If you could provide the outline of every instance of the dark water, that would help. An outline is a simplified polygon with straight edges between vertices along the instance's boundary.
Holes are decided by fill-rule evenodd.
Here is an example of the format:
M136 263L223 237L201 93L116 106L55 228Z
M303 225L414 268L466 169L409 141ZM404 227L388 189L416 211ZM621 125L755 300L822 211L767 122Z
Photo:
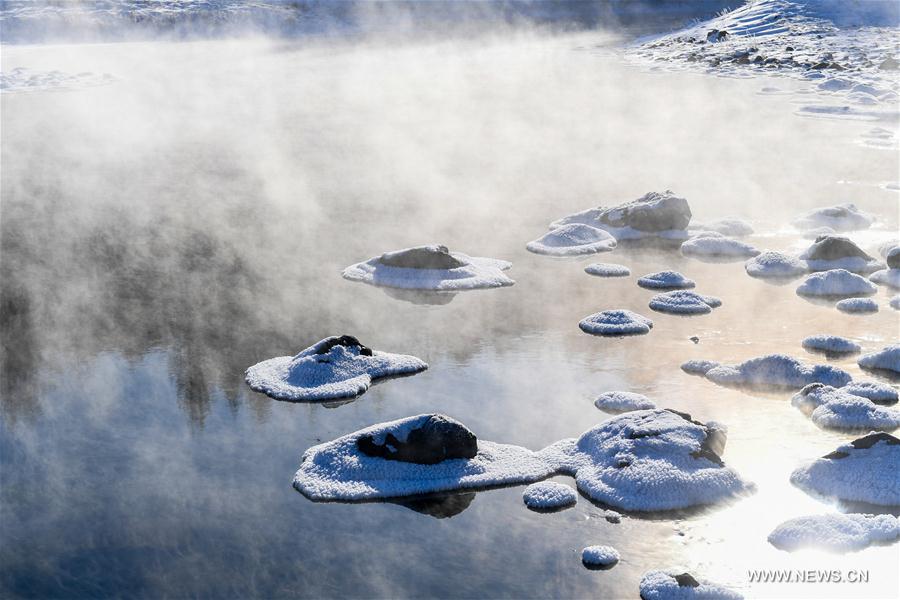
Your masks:
M752 219L761 235L749 239L760 248L798 248L807 243L781 231L788 217L813 206L851 200L882 217L877 230L853 237L868 250L897 232L898 194L878 187L896 178L896 154L852 143L866 125L798 119L786 100L754 96L758 83L639 73L607 53L574 52L604 41L581 37L419 47L311 49L255 43L21 48L5 55L6 66L73 66L116 74L116 84L72 92L3 95L0 325L2 336L2 416L0 420L0 595L7 597L279 597L634 597L644 571L676 565L747 591L748 568L869 568L871 586L806 586L807 595L896 597L898 546L873 548L845 557L775 551L764 538L782 519L834 509L791 487L786 477L802 460L822 455L853 435L820 431L788 403L789 395L730 391L681 372L678 365L694 357L734 362L776 351L823 361L801 350L800 339L815 332L848 335L870 352L898 339L898 320L881 289L875 316L851 316L795 296L794 285L776 286L746 277L742 264L705 264L668 250L623 248L595 259L630 265L634 277L604 281L581 272L588 260L552 260L523 250L553 218L594 204L625 200L668 186L688 197L699 220L737 214ZM730 426L725 460L758 485L758 493L728 506L673 519L625 518L615 525L587 500L560 514L536 514L524 508L519 487L419 503L314 504L290 488L304 449L373 423L434 410L453 415L485 439L537 448L587 429L606 417L591 404L597 393L616 389L640 392L667 406ZM259 360L295 352L325 335L354 334L370 347L418 355L431 365L426 373L377 385L355 402L334 406L276 402L245 388L242 371ZM339 278L342 267L386 250L427 242L513 261L512 288L459 294L443 305L421 305ZM653 313L633 278L665 267L681 270L725 304L706 317L680 318ZM586 336L576 326L581 317L605 308L630 308L655 319L648 336L611 340ZM579 562L582 547L600 543L617 547L624 559L611 571L588 571ZM753 595L783 597L802 590L754 588ZM865 379L852 357L831 361Z

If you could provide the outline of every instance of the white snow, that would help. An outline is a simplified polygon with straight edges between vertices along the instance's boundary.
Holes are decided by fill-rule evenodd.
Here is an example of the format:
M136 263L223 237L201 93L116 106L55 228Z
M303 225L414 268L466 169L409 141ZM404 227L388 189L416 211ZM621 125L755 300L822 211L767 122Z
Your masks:
M600 277L625 277L631 274L630 270L627 266L611 263L593 263L585 267L584 271L589 274Z
M871 381L854 381L840 389L846 392L869 399L877 404L895 404L898 400L898 391L890 385L883 383Z
M448 252L451 256L461 262L463 266L447 269L425 269L389 266L381 263L383 258L397 255L415 248L409 248L375 257L348 267L343 272L343 277L352 281L359 281L373 285L397 288L442 291L455 291L485 288L493 288L513 285L515 282L502 272L512 267L510 262L491 258L473 257L457 252ZM437 245L417 247L435 251L447 248Z
M681 366L688 373L702 375L714 383L725 386L749 386L791 388L799 389L811 383L819 383L839 387L848 384L852 379L849 373L833 365L807 365L792 357L782 354L773 354L751 359L734 366L719 364L712 365L710 361L690 361Z
M591 315L581 320L579 326L584 332L595 335L608 336L615 336L647 334L653 326L652 320L637 313L624 309L602 311Z
M795 257L781 252L771 251L765 251L745 263L745 270L751 276L761 278L789 278L801 275L808 271L808 267L806 263Z
M692 222L689 228L690 230L705 231L712 231L726 236L735 237L740 237L750 235L754 233L754 229L750 223L744 220L737 218L729 217L703 222Z
M426 369L428 364L413 356L373 351L371 356L361 354L358 346L335 345L327 353L319 354L319 349L335 338L324 339L294 356L286 356L269 359L256 364L246 370L245 382L255 391L264 393L276 399L296 401L321 401L330 399L354 397L367 391L374 380L384 377L416 373Z
M812 273L797 287L796 294L804 296L811 296L833 298L870 295L877 292L877 287L863 277L843 269L833 269L827 271Z
M602 229L581 223L571 223L552 230L536 240L530 242L526 245L526 249L534 253L554 256L576 256L601 252L611 251L616 248L617 241L611 234Z
M720 299L710 296L704 296L688 290L676 290L652 296L648 306L655 311L672 314L706 314L722 304Z
M886 347L879 351L863 355L858 360L859 366L867 369L886 370L900 373L900 344L893 344Z
M792 224L799 229L811 229L819 227L827 227L838 232L842 232L866 229L870 227L875 220L874 216L860 210L852 203L819 208L808 212L795 219Z
M879 308L877 302L870 298L849 298L837 302L835 306L839 311L854 314L868 314L878 312Z
M616 564L620 559L620 554L616 549L610 546L599 545L587 546L582 550L581 557L583 563L588 566L605 567L610 567Z
M869 280L875 283L894 289L900 289L900 268L893 268L891 269L883 269L873 273L869 276Z
M769 534L768 541L779 550L793 551L807 548L822 549L834 552L847 552L861 550L875 543L890 543L900 538L900 521L892 515L852 514L831 513L827 514L803 516L791 519L780 524Z
M743 259L758 256L761 252L751 245L732 238L721 236L698 235L684 242L681 246L681 252L684 256L695 257L709 257Z
M661 289L665 290L680 289L686 289L695 287L695 282L676 271L669 270L648 274L642 277L637 280L637 285L643 288L650 289Z
M542 510L548 510L559 509L571 506L577 503L577 492L571 487L561 483L550 481L542 481L527 486L523 493L523 500L526 506L531 509Z
M706 580L694 579L699 585L695 587L688 585L680 585L676 577L687 574L677 568L664 570L654 570L646 572L642 577L639 586L639 592L641 600L740 600L744 597L734 590Z
M810 417L815 424L822 428L849 431L892 431L900 427L900 410L877 405L868 398L848 393L845 388L839 389L819 384L810 384L792 397L792 404Z
M0 93L70 90L109 84L115 82L116 78L106 73L101 74L90 72L82 72L75 74L62 72L57 70L49 71L39 71L21 67L16 67L7 72L0 72Z
M860 502L885 506L900 506L900 479L897 475L900 458L900 440L886 433L873 433L838 447L834 452L809 462L793 471L790 478L791 482L808 493L853 502Z
M656 408L655 403L645 396L637 393L621 391L611 391L602 393L598 396L594 403L597 408L606 412L613 413L620 413L638 410L652 409Z
M849 339L840 336L819 334L807 337L802 342L802 347L807 350L820 351L837 354L844 353L855 353L861 351L861 346Z

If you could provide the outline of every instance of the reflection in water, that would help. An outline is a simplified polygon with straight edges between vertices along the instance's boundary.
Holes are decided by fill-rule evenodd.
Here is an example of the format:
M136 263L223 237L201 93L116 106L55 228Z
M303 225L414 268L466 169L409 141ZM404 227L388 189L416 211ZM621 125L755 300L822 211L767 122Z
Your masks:
M449 518L458 515L468 508L476 496L476 492L464 492L451 494L426 496L410 499L393 501L393 503L406 507L416 512L440 519Z
M456 295L456 292L437 292L417 290L410 290L386 287L381 287L384 293L393 298L419 305L432 305L436 306L445 305L451 302Z

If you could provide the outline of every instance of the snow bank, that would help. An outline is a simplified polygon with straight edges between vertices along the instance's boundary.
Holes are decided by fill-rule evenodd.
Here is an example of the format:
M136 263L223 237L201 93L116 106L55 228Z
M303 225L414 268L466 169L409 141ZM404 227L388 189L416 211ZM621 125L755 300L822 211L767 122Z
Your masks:
M839 336L822 334L807 337L802 342L802 348L812 351L819 351L832 354L856 353L861 351L861 346L849 339Z
M416 357L370 350L351 336L334 336L324 339L305 349L295 356L284 356L263 361L246 369L245 380L250 388L280 400L303 401L322 401L332 399L354 397L367 391L374 380L386 377L417 373L426 369L428 365Z
M799 229L811 229L819 227L827 227L837 232L843 232L866 229L870 227L875 221L875 217L860 210L852 203L817 208L797 217L792 224ZM834 79L824 83L824 85L833 85L840 80Z
M850 443L842 445L824 457L818 458L796 469L791 476L791 482L808 493L826 497L834 497L844 501L865 503L886 506L900 506L900 479L897 475L897 466L900 462L900 440L888 433L871 433Z
M815 383L806 386L792 398L792 404L806 414L817 425L822 428L849 431L892 431L900 427L900 410L877 405L868 398L852 394L843 389L837 389L830 386Z
M698 580L688 573L675 570L652 570L643 575L639 585L639 593L642 600L739 600L744 597L736 591L705 580Z
M600 277L628 277L631 273L629 268L623 265L608 263L594 263L585 267L584 271L589 274Z
M652 296L648 306L655 311L671 314L689 315L694 314L706 314L722 304L720 299L710 296L704 296L688 290L676 290Z
M609 568L615 565L620 559L620 554L616 549L610 546L595 545L589 546L583 549L581 555L582 563L589 568L594 567Z
M603 229L580 223L571 223L560 227L549 232L536 240L529 242L525 248L533 253L555 256L575 256L615 250L617 244L616 239L609 233Z
M602 393L598 396L594 403L597 408L606 412L613 413L621 413L637 410L656 409L655 403L645 396L637 393L620 391L610 391Z
M550 229L556 229L567 224L580 223L603 229L610 233L618 240L631 240L652 237L668 239L687 239L687 230L692 215L687 201L668 190L662 193L651 192L638 199L612 207L598 207L571 214L550 224Z
M534 510L556 510L572 506L577 503L577 494L575 490L569 486L560 483L549 481L543 481L527 486L523 493L523 501L528 508Z
M894 289L900 289L900 268L893 268L889 269L884 269L874 272L869 276L869 280L877 284L885 286Z
M877 370L891 371L895 373L900 373L900 344L894 344L886 347L879 351L863 355L858 360L858 365L863 368Z
M811 274L796 289L797 295L833 298L870 295L877 292L877 287L862 277L843 269L835 269Z
M768 536L768 541L779 550L793 551L807 548L822 549L834 552L847 552L861 550L873 544L894 542L900 537L900 521L892 515L850 514L831 514L802 516L780 523Z
M835 387L841 387L849 383L852 379L849 373L839 368L829 365L806 365L794 358L783 354L773 354L748 360L737 365L732 366L706 361L690 361L682 365L682 369L692 374L702 375L718 385L737 387L788 388L800 389L812 383L821 383Z
M814 243L800 255L800 259L804 261L811 271L826 271L832 269L843 269L857 273L870 273L885 267L882 263L866 253L853 242L846 237L826 234L816 237Z
M745 269L749 276L760 278L790 278L799 276L809 271L806 263L795 257L784 253L773 251L765 251L745 263Z
M502 272L512 267L510 262L489 258L473 257L457 252L450 252L446 246L430 245L410 248L388 253L348 267L342 273L344 278L373 285L397 288L439 291L454 291L509 286L516 283Z
M686 289L695 287L695 282L678 272L669 270L648 274L642 277L637 280L637 285L643 288L668 290L679 289Z
M703 258L730 258L738 260L758 256L761 252L751 245L719 234L714 235L700 234L684 242L681 246L681 253L685 256Z
M852 314L868 314L878 312L879 308L877 302L869 298L849 298L837 302L835 306L839 311Z
M744 220L736 218L724 218L700 223L695 222L690 225L688 229L699 231L710 231L731 237L740 237L750 235L754 233L754 229L750 223Z
M619 336L647 334L653 326L653 321L637 313L623 309L616 309L599 312L586 317L579 322L579 327L586 333L603 336Z

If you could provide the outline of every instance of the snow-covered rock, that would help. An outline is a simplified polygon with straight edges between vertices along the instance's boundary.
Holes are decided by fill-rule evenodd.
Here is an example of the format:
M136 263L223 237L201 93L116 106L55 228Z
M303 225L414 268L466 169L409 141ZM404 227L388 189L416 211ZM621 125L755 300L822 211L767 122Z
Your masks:
M739 260L757 256L761 252L751 245L744 242L716 234L715 236L705 235L699 235L686 240L681 246L681 252L684 256L701 258L734 259Z
M769 534L768 541L779 550L793 551L807 548L828 550L834 552L847 552L861 550L873 544L894 542L900 537L900 521L892 515L850 514L831 513L827 514L803 516L791 519L780 524Z
M355 397L367 391L374 380L386 377L417 373L426 369L428 364L413 356L374 351L364 346L355 337L343 335L325 338L294 356L277 357L260 362L248 368L245 374L245 381L254 391L261 392L279 400L302 401L322 401L331 399Z
M624 309L617 309L598 312L582 319L579 323L579 327L586 333L603 336L622 336L647 334L653 326L652 320L637 313Z
M810 336L806 338L802 341L802 347L807 350L812 351L818 351L830 354L843 354L856 353L861 351L861 346L849 339L839 336L822 334Z
M712 231L726 236L735 237L740 237L750 235L754 233L754 229L750 223L744 220L736 218L723 218L700 223L694 222L688 227L692 230L701 231Z
M900 243L895 241L891 242L888 242L882 245L879 249L881 256L886 259L886 262L889 269L900 269Z
M478 451L477 438L471 431L459 422L445 415L433 414L423 416L386 431L362 435L356 440L358 449L367 456L383 458L389 460L420 464L434 464L452 459L466 459L475 457Z
M573 488L567 485L551 481L543 481L527 486L523 493L523 500L525 504L529 509L543 511L557 510L575 505L577 502L577 493Z
M348 267L343 272L343 277L352 281L359 281L373 285L397 288L440 291L452 291L509 286L515 283L501 271L511 268L510 262L489 258L472 257L458 252L450 252L446 246L430 245L404 249L388 253Z
M692 215L686 199L675 196L670 190L662 193L651 192L636 200L613 207L597 207L569 215L551 224L550 228L554 229L570 223L581 223L604 229L613 235L618 240L640 239L646 237L660 237L670 239L684 239L688 237L686 230Z
M525 248L534 253L553 256L577 256L602 252L612 251L617 245L616 239L609 233L602 229L581 223L571 223L550 231L541 237L528 243Z
M737 387L787 388L800 389L812 383L821 383L835 387L841 387L848 384L852 379L849 373L831 365L807 365L792 357L782 354L773 354L748 360L734 366L708 361L689 361L681 366L685 372L702 376L719 385Z
M707 314L714 308L721 306L722 302L719 298L701 295L689 290L676 290L652 296L648 306L655 311L671 314L689 315L698 314Z
M835 235L823 235L816 238L814 243L799 256L800 260L805 261L810 271L826 271L832 269L843 269L857 273L869 273L884 267L881 262L866 253L853 242L846 237Z
M890 385L883 383L871 381L853 381L841 389L845 392L866 398L877 404L886 405L890 405L898 402L898 391Z
M583 548L581 555L582 563L589 568L610 568L620 561L620 554L616 549L610 546L598 545L594 545Z
M693 359L682 364L680 369L689 374L703 376L710 370L721 365L719 362L709 360Z
M797 295L831 298L837 298L872 295L877 292L877 287L863 277L842 269L834 269L810 274L798 287L796 291Z
M598 396L594 403L597 408L606 412L613 413L621 413L637 410L656 409L656 404L644 395L631 392L619 391L610 391L602 393Z
M600 277L625 277L630 276L631 272L629 268L623 265L608 263L592 263L584 268L584 271L589 274Z
M866 229L870 227L875 220L873 216L858 209L853 203L844 204L814 209L800 216L793 221L794 226L800 229L812 229L818 227L828 227L837 232L842 232Z
M643 288L650 289L670 290L681 289L687 289L695 287L695 282L679 272L668 270L645 275L637 280L637 285Z
M886 347L879 351L863 355L858 360L858 365L863 368L867 369L876 370L891 371L895 373L900 373L900 344L893 344Z
M813 382L792 397L792 404L806 414L817 425L822 428L849 431L892 431L900 427L900 410L875 404L870 399L850 393L844 388L837 388Z
M874 272L869 276L869 280L877 284L885 286L894 289L900 289L900 268L893 268L889 269L884 269Z
M771 278L780 279L797 277L807 272L808 268L807 264L796 257L778 251L765 251L745 263L745 269L749 276L760 278Z
M884 432L869 434L841 446L824 457L818 458L796 469L791 475L791 482L808 493L826 497L831 497L850 502L860 502L884 506L900 506L900 479L897 475L900 458L900 440Z
M848 298L837 302L835 306L839 311L852 314L868 314L878 312L879 308L877 302L870 298Z
M897 294L890 299L889 303L890 307L896 310L900 310L900 294Z
M697 579L688 573L671 570L654 570L646 572L642 577L639 586L639 592L641 600L740 600L744 597L739 593L731 589L709 581Z

